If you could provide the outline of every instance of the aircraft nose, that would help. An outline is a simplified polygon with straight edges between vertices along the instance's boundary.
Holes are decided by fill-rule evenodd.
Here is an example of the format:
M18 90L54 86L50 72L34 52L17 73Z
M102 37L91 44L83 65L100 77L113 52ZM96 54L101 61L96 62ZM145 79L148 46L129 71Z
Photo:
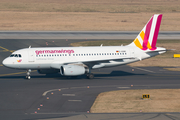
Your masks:
M9 60L7 58L3 60L2 64L7 67L9 67Z

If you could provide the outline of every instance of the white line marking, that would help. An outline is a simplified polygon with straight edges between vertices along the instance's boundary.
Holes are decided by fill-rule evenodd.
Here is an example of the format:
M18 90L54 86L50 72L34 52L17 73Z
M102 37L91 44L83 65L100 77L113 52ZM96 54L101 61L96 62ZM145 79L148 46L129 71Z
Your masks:
M62 96L75 96L75 94L62 94Z
M42 95L43 96L47 96L45 95L49 92L60 90L58 89L52 89L54 90L49 90L44 92Z
M129 87L116 87L122 89L127 89L131 87Z
M148 72L155 73L155 72L148 70L140 68L134 67L133 68L137 69Z
M54 91L56 91L68 89L70 88L62 88L60 89L54 89L46 91L42 94L42 96L46 96L47 94L48 93Z
M70 102L82 102L82 100L67 100Z

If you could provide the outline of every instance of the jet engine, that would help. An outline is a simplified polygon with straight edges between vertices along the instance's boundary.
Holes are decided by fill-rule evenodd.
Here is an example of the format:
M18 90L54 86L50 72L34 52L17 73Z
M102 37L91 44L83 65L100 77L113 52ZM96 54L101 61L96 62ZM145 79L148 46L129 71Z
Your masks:
M58 73L60 71L56 69L39 69L41 70L37 70L39 74L51 74Z
M86 70L85 67L77 65L63 65L62 67L61 65L60 71L61 75L68 76L76 76L85 74Z

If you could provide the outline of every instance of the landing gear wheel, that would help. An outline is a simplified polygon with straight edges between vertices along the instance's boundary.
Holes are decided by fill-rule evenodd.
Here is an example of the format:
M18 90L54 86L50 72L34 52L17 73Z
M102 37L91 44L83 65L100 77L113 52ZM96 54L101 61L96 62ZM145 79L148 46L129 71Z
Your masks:
M27 76L27 78L29 81L31 77L29 76Z
M94 78L94 74L90 73L91 74L87 74L87 78L89 79L93 79Z
M27 70L27 74L26 79L30 80L31 76L30 78L30 74L31 70L29 70L31 69Z

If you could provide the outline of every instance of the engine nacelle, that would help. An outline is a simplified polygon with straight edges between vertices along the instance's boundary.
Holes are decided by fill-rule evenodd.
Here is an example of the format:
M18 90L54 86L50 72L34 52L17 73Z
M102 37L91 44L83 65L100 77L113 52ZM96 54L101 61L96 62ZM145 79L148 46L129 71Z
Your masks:
M55 69L39 69L41 70L37 70L39 74L50 74L59 73L59 70Z
M68 76L74 76L81 75L85 74L86 71L84 67L83 66L73 65L63 65L62 67L61 65L60 71L61 75Z

